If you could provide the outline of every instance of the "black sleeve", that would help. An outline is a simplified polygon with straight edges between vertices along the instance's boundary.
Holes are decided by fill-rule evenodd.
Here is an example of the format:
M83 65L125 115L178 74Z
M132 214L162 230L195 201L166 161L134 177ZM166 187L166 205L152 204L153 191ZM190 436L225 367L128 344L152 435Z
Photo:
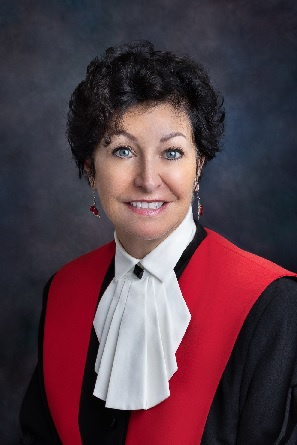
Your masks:
M23 436L20 443L24 445L61 445L60 439L53 423L47 402L44 386L42 363L42 352L44 325L48 293L53 276L47 283L43 292L43 304L39 327L38 352L38 363L33 374L22 403L20 413L20 423Z
M287 278L275 283L275 295L265 309L255 329L249 348L243 376L241 396L241 411L239 420L238 443L269 444L297 444L297 385L297 296L297 288L295 280Z
M206 425L202 442L203 445L217 444L256 445L297 445L297 281L292 278L282 278L270 284L257 301L250 312L242 328L222 377L210 410Z

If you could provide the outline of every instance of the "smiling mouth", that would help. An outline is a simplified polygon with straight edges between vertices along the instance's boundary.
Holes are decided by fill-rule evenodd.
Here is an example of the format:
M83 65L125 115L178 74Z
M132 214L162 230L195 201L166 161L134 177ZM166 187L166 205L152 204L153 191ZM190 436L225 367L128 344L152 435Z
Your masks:
M166 202L162 201L158 201L150 202L144 201L146 202L137 201L133 201L128 203L135 208L154 209L158 209Z

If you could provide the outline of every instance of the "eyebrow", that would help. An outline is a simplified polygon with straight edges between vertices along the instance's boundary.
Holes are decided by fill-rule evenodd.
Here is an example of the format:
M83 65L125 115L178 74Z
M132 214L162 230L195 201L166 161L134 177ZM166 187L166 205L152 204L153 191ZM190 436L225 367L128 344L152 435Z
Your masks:
M137 138L135 136L128 132L124 130L120 130L115 132L114 132L109 136L118 136L122 135L125 136L131 140L136 142L137 140ZM186 136L182 133L178 132L172 132L167 135L162 137L160 140L161 144L163 142L165 142L172 138L179 136L184 137L186 140Z
M124 136L125 136L131 140L136 142L137 140L137 138L130 133L124 130L117 130L119 131L115 131L108 135L110 136L110 137L123 135Z
M165 136L160 139L160 142L165 142L170 139L175 137L180 136L184 137L186 140L186 136L183 134L179 132L173 132Z

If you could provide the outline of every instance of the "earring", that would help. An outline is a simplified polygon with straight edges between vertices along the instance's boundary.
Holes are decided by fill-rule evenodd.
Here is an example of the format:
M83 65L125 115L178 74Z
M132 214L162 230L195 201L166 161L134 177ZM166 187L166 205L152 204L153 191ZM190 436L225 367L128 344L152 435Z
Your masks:
M96 200L95 193L93 190L93 202L89 210L93 213L94 216L100 218L99 212L96 206Z
M203 206L202 206L200 197L199 192L199 179L196 178L195 180L195 184L194 191L196 196L197 202L197 210L198 222L201 215L202 217L203 211Z

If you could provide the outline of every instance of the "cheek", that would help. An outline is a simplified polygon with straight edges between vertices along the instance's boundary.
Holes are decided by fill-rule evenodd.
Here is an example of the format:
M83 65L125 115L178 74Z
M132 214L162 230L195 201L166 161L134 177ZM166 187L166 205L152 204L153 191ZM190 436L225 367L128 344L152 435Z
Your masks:
M177 195L181 197L185 197L192 196L193 187L195 178L195 167L191 164L182 168L178 168L174 170L172 170L169 177L170 185L171 190Z
M117 197L121 192L125 186L125 178L127 177L126 172L123 174L123 168L115 168L115 165L111 166L108 162L101 163L97 162L96 166L96 172L95 183L100 199L102 203L106 202L107 204L113 197Z

